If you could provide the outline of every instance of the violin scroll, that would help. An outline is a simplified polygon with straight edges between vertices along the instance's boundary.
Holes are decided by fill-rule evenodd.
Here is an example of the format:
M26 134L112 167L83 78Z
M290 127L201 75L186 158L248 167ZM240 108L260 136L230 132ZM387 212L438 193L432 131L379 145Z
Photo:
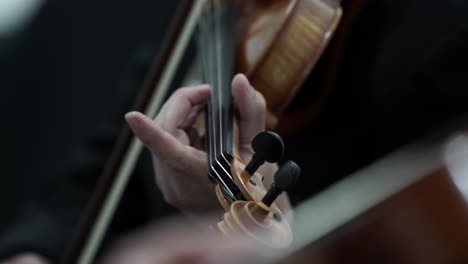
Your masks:
M254 240L272 248L281 248L286 247L291 243L292 239L291 230L287 220L283 213L274 201L283 191L287 191L297 182L300 172L300 168L296 163L289 161L283 164L277 171L274 176L274 180L268 192L263 183L263 176L255 172L251 174L248 169L252 163L252 161L245 167L238 159L234 159L232 165L232 175L236 184L239 188L245 199L236 201L231 204L225 199L219 187L216 188L216 192L221 203L226 210L222 221L218 222L218 228L223 234L227 238L240 234L248 236ZM283 152L283 142L279 136L272 132L262 132L256 136L251 145L256 151L255 155L260 156L261 163L253 162L256 164L255 171L265 160L272 162L279 160Z
M287 220L279 208L274 204L274 200L283 192L290 188L296 183L299 176L300 170L299 166L291 161L287 161L275 174L275 181L267 192L260 201L256 200L250 201L237 201L231 204L230 208L224 215L223 220L218 223L218 229L222 232L225 237L229 238L239 234L250 237L255 241L259 242L266 246L273 248L283 248L288 246L292 240L291 230Z

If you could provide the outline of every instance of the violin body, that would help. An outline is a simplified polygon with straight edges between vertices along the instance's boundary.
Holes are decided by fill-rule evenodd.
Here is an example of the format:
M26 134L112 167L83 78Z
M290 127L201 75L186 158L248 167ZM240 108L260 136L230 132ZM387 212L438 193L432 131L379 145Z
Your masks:
M253 85L266 99L268 111L267 124L268 128L274 128L279 118L298 91L306 77L310 74L333 35L342 15L342 8L337 2L324 0L284 0L282 1L257 1L255 6L250 11L248 16L242 23L243 27L236 53L237 71L245 74Z

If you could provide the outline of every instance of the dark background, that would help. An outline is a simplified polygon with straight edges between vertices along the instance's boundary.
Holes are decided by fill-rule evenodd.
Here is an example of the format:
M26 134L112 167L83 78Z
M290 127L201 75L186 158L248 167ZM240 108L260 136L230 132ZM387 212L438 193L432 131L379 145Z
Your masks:
M62 223L55 223L47 214L47 210L66 210L69 206L68 221L77 222L77 214L71 211L83 207L88 197L82 196L62 195L71 192L79 192L77 186L87 190L83 193L88 195L112 147L112 143L124 121L123 114L131 109L134 97L141 86L146 72L164 37L170 20L179 1L162 1L146 0L142 1L106 0L102 1L82 0L62 0L58 1L46 1L27 26L14 34L1 39L0 82L1 131L0 238L0 247L4 246L2 241L8 241L12 230L22 229L27 237L28 228L21 228L21 222L29 221L31 217L38 218L37 223L27 223L30 228L38 229L49 222L57 225L57 232L63 232L59 227ZM83 168L83 163L90 163L86 166L86 177L77 183L71 177ZM36 204L45 200L49 207L44 209ZM54 241L53 237L42 237Z

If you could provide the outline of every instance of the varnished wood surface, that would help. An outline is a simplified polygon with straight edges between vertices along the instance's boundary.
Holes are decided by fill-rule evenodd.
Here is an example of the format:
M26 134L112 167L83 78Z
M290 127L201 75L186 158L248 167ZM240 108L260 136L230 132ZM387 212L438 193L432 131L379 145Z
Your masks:
M285 138L289 138L295 135L305 127L314 122L327 107L328 100L333 93L335 89L343 59L346 54L345 49L350 33L353 29L354 21L359 15L369 0L353 0L351 1L345 1L342 5L343 12L341 20L331 41L308 78L314 80L307 89L314 89L318 92L306 100L298 100L301 104L294 100L290 103L294 105L286 109L275 130ZM298 96L308 95L307 91L300 91ZM333 2L342 2L338 1L329 0Z
M258 4L251 17L247 20L245 33L241 35L237 56L238 72L246 73L253 86L264 95L268 105L269 113L270 127L275 125L273 121L281 114L297 92L299 88L320 57L324 49L329 42L338 24L342 12L340 6L328 1L320 0L294 0L292 1L276 1L272 4Z

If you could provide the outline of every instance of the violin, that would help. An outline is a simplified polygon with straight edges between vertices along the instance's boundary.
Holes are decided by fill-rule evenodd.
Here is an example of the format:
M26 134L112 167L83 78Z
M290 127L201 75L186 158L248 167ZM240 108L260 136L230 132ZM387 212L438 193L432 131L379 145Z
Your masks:
M285 163L276 173L273 187L267 191L257 170L264 161L277 162L284 146L276 134L267 132L259 134L251 144L256 156L250 161L244 161L238 156L236 122L230 95L230 80L235 72L244 72L266 99L268 110L267 126L271 129L301 115L285 116L285 112L305 77L311 72L334 33L343 14L338 1L317 0L297 1L257 1L237 7L233 2L208 3L204 1L187 1L181 10L174 37L169 38L161 60L167 63L155 65L146 86L148 93L137 108L151 117L155 116L166 95L153 95L154 91L165 94L182 52L199 23L200 58L203 66L203 79L214 88L206 116L206 135L210 169L207 173L212 180L219 201L226 211L216 228L227 238L240 233L273 248L287 248L286 253L299 252L303 262L332 263L355 262L364 263L467 263L466 225L468 216L464 199L453 183L449 164L438 159L439 155L421 158L420 153L435 153L424 145L400 152L360 173L351 176L308 201L295 210L296 222L292 226L273 200L297 180L299 169L291 162ZM68 262L88 263L92 261L105 229L128 178L137 155L129 156L116 152L104 175L87 219L92 219L94 224L85 225L78 248ZM127 133L122 142L135 154L143 147ZM433 198L436 192L444 193L443 203ZM448 212L453 220L452 224L443 216ZM317 104L303 112L308 116ZM299 259L292 257L286 261L297 263ZM334 54L334 60L339 61L339 54ZM248 232L260 229L262 233ZM324 89L323 96L330 92Z
M243 161L238 150L235 118L233 114L233 105L230 93L231 80L235 72L245 73L252 84L265 97L268 111L267 125L271 128L275 126L279 117L292 99L324 49L336 27L341 16L341 9L337 5L322 6L319 1L284 1L266 2L258 1L255 5L239 8L235 1L216 6L213 2L207 8L211 11L201 18L199 36L200 55L204 81L211 85L212 94L207 108L206 121L206 132L209 172L209 177L215 184L215 188L218 199L227 212L218 225L219 230L228 237L234 236L242 229L254 239L273 247L286 247L292 240L290 228L284 215L274 201L282 192L288 190L296 181L300 173L299 167L292 161L285 162L275 175L275 180L268 192L263 184L261 175L256 174L256 170L265 162L278 162L282 156L284 145L277 134L270 132L262 132L253 139L252 146L255 153L251 161ZM248 13L245 19L240 21L235 17L238 12ZM263 238L255 234L254 229L262 229ZM237 27L241 24L240 37L236 37ZM234 55L236 39L240 40Z
M206 116L206 125L210 170L207 174L213 180L218 200L227 211L216 227L227 238L240 233L271 248L284 248L284 263L435 263L467 263L468 259L468 213L465 199L455 179L454 165L466 163L466 151L454 151L455 157L444 159L445 141L425 142L406 148L335 184L295 209L295 222L291 225L274 201L281 191L292 185L300 172L294 163L286 162L276 173L273 187L268 190L264 187L261 176L256 170L265 161L276 161L284 147L276 135L268 132L259 134L251 144L256 156L250 161L243 161L237 154L235 117L229 95L230 79L234 72L244 72L268 102L268 128L283 131L284 127L298 127L310 121L333 85L323 88L320 98L302 110L286 117L288 105L330 41L341 17L343 21L331 46L333 51L327 70L340 61L340 42L352 17L348 11L360 8L345 8L343 14L339 1L325 0L259 1L236 6L228 2L187 1L183 3L158 61L151 70L136 109L151 117L155 116L164 99L183 52L199 24L200 56L204 70L204 80L213 86L213 93ZM122 193L142 146L126 128L104 172L77 237L64 263L91 263ZM260 233L248 231L260 229Z
M210 168L209 176L215 183L216 193L220 202L229 213L218 226L228 236L232 220L244 212L254 216L247 219L256 223L276 223L274 230L280 239L270 240L269 244L287 246L292 239L288 223L274 202L275 198L295 180L284 180L284 174L293 175L291 179L296 179L299 171L295 163L289 163L278 171L278 188L267 191L262 183L262 176L254 172L266 160L279 160L282 151L281 140L271 133L259 135L256 159L247 164L236 155L236 129L229 89L234 72L246 73L252 84L266 97L268 112L268 128L274 128L282 114L321 55L338 25L342 13L339 1L319 0L247 1L201 1L183 1L158 59L151 69L135 108L150 117L155 117L168 93L171 81L192 36L200 22L199 39L205 49L200 51L204 68L204 79L214 87L212 98L207 111L207 137ZM77 235L64 259L65 263L88 263L92 262L143 146L131 133L129 129L125 127L99 181L94 195L80 225ZM273 158L260 155L261 149L267 155L272 145L280 146ZM243 220L236 224L243 226Z

